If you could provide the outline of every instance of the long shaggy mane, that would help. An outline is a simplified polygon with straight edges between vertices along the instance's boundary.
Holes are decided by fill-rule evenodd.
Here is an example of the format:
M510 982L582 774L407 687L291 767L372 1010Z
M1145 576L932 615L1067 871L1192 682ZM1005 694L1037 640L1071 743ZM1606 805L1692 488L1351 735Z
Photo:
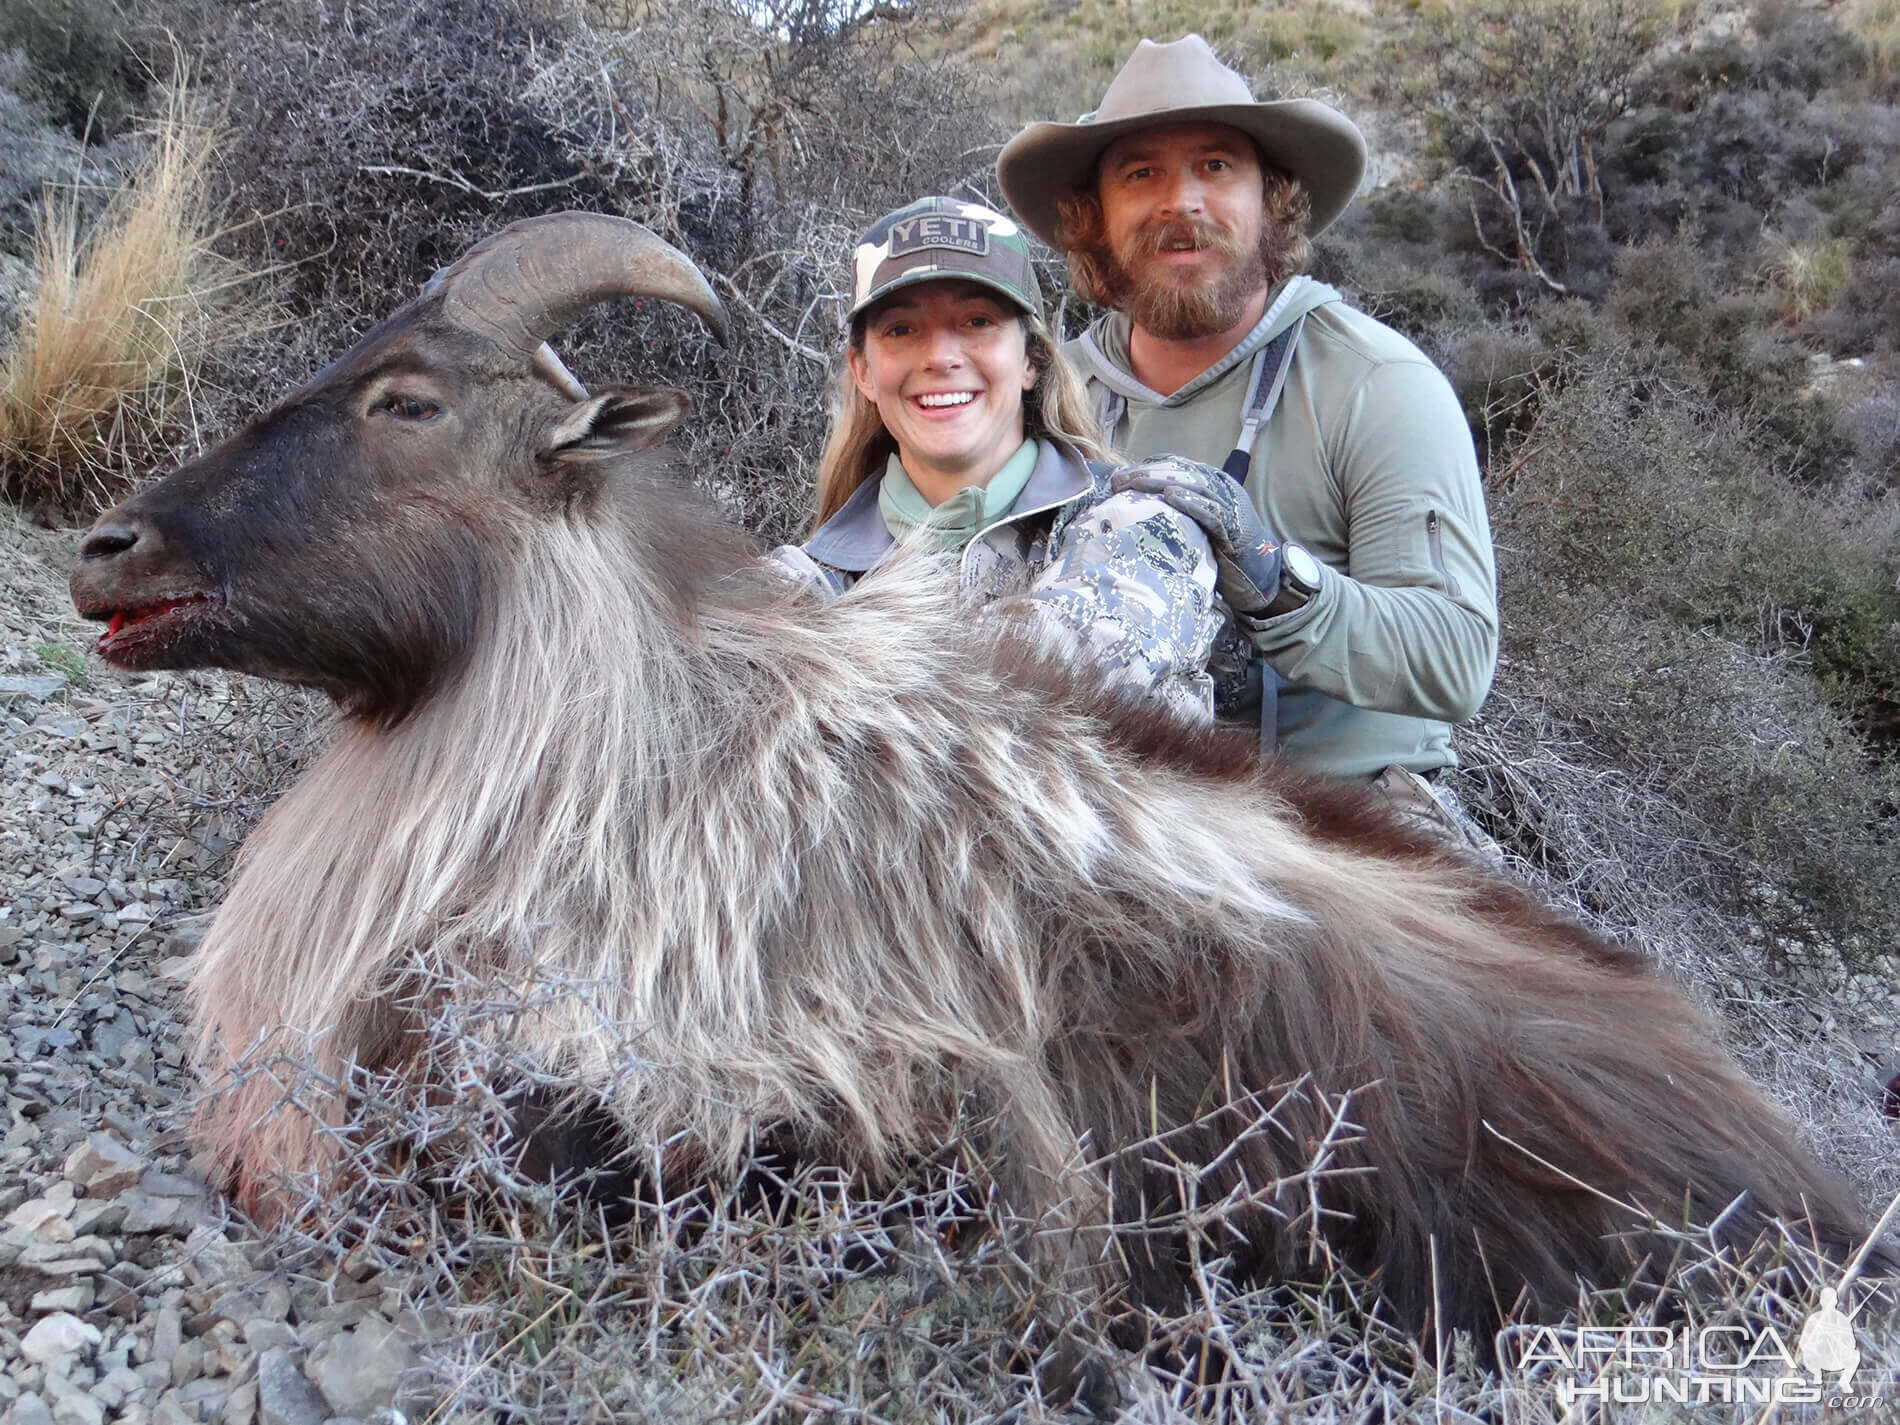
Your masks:
M392 730L353 724L253 834L196 974L200 1063L227 1088L207 1108L202 1132L257 1205L283 1173L323 1167L323 1123L277 1107L280 1085L233 1062L290 1049L334 1079L400 1062L426 1013L412 965L452 967L497 989L550 979L590 987L515 1017L516 1049L598 1096L631 1136L667 1139L713 1171L735 1170L759 1124L776 1125L803 1150L873 1173L927 1151L971 1101L992 1116L1015 1205L1052 1226L1039 1250L1141 1302L1179 1297L1180 1244L1146 1233L1111 1255L1106 1227L1178 1207L1186 1191L1229 1204L1239 1271L1306 1272L1318 1245L1371 1273L1402 1324L1485 1325L1520 1299L1560 1312L1583 1277L1622 1282L1667 1249L1652 1225L1718 1218L1751 1235L1767 1215L1809 1223L1825 1242L1854 1238L1858 1211L1718 1048L1699 1017L1625 951L1594 938L1496 878L1407 834L1353 792L1258 763L1242 738L1170 722L1153 708L1106 700L1086 668L1039 651L998 618L974 620L931 560L905 559L827 605L778 581L669 488L632 476L600 502L519 528L501 553L472 655L453 682ZM1322 1144L1338 1170L1316 1181L1307 1170Z

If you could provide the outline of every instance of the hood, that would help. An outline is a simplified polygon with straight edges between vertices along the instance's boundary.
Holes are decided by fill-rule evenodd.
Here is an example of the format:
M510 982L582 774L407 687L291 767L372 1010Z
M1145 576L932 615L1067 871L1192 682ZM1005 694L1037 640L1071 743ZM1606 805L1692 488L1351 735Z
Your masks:
M1167 397L1138 381L1129 371L1129 341L1132 324L1125 312L1112 312L1097 321L1076 342L1069 353L1077 358L1085 373L1126 398L1160 406L1183 405L1246 360L1298 318L1326 303L1343 300L1335 288L1301 274L1290 278L1273 297L1259 321L1236 346L1206 370Z

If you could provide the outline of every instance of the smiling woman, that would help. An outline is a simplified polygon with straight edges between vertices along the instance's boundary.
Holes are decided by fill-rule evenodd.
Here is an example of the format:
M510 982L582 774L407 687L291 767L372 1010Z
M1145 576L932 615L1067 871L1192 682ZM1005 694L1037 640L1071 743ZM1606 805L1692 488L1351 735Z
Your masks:
M1035 386L1038 373L1029 360L1026 328L1013 310L991 290L972 282L947 280L924 283L898 292L881 303L848 353L848 365L858 392L874 405L897 446L900 463L914 486L935 507L967 486L987 484L1024 443L1023 394Z
M1197 718L1211 714L1212 688L1205 662L1221 622L1213 607L1214 562L1200 528L1155 496L1109 491L1111 467L1078 376L1050 339L1026 240L1012 220L984 206L936 196L886 215L867 230L854 250L851 331L839 382L836 420L819 469L817 527L805 544L776 550L777 561L827 595L840 592L912 540L956 556L959 585L975 601L1025 613L1054 640L1079 646L1105 670L1105 682L1162 698Z

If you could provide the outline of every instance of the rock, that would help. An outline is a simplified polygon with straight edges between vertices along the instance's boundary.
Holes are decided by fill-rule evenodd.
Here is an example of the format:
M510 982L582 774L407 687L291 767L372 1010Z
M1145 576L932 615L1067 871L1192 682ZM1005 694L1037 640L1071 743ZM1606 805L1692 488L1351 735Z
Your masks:
M209 1377L200 1377L179 1390L179 1399L203 1421L222 1421L225 1403L232 1386L230 1381Z
M54 1416L41 1397L35 1393L29 1392L21 1395L14 1403L6 1419L6 1425L54 1425Z
M94 1397L86 1393L75 1392L63 1396L57 1401L52 1410L53 1425L104 1425L105 1407Z
M144 1313L144 1304L138 1290L109 1276L101 1276L93 1280L97 1291L96 1304L99 1308L129 1322L136 1322Z
M259 1358L257 1382L257 1418L260 1425L321 1425L333 1412L326 1407L325 1398L298 1367L287 1348L266 1349Z
M110 1243L94 1234L63 1241L35 1240L21 1249L20 1261L50 1276L67 1276L94 1271L113 1264L116 1254Z
M20 1352L29 1362L41 1365L100 1345L104 1338L99 1330L67 1312L57 1312L42 1319L21 1339Z
M20 1263L31 1267L43 1275L57 1280L89 1275L109 1264L91 1256L61 1256L57 1247L49 1246L38 1254L31 1249L21 1254Z
M75 1235L68 1221L73 1209L74 1201L69 1187L64 1195L47 1194L20 1204L7 1215L6 1222L10 1226L19 1228L42 1242L70 1242Z
M70 1182L85 1189L90 1198L113 1198L137 1183L148 1166L144 1161L107 1133L95 1132L66 1157L63 1176ZM130 1016L121 1010L121 1015L130 1027ZM102 1030L95 1030L95 1043Z
M220 1425L253 1425L257 1418L259 1389L255 1381L248 1381L233 1386L226 1400Z
M144 1383L136 1373L122 1365L109 1371L92 1392L111 1410L119 1409L127 1398L144 1390Z
M62 1050L70 1048L77 1043L77 1037L72 1031L59 1026L44 1028L29 1027L15 1030L14 1037L22 1058L31 1059L43 1048L57 1053Z
M168 1364L176 1355L183 1340L183 1325L181 1312L173 1308L161 1308L155 1312L151 1347L153 1360Z
M120 1062L128 1072L146 1080L153 1079L155 1067L155 1056L150 1042L141 1036L127 1042L120 1050Z
M182 958L193 956L201 944L215 915L215 910L182 917L172 922L162 948L167 957ZM161 976L172 978L166 971L165 964L161 964L160 971Z
M289 1349L298 1344L298 1338L294 1329L284 1322L261 1319L247 1321L243 1327L245 1343L262 1352L277 1349Z
M32 1298L30 1308L34 1313L48 1313L63 1312L76 1315L90 1309L94 1303L96 1290L92 1280L83 1280L70 1286L49 1289L35 1294Z
M227 1239L218 1227L208 1224L193 1228L185 1244L188 1275L222 1284L237 1285L255 1274L247 1254L240 1244Z
M121 1230L128 1235L135 1235L169 1231L179 1226L184 1219L183 1202L176 1197L155 1197L139 1189L125 1192L120 1200L126 1208Z
M111 1019L94 1025L89 1034L92 1050L109 1063L119 1062L123 1049L138 1038L138 1025L128 1010L121 1008Z
M121 1232L126 1210L124 1203L114 1199L90 1199L76 1204L70 1223L77 1235L93 1233L107 1234Z
M394 1402L404 1375L414 1363L414 1352L396 1331L378 1317L368 1317L360 1324L331 1338L313 1351L303 1370L336 1415L361 1417Z
M143 1190L155 1196L166 1197L203 1197L209 1190L202 1179L182 1174L161 1172L148 1172L140 1183Z
M184 1340L171 1358L171 1376L173 1387L182 1388L198 1378L203 1368L204 1349L199 1340Z
M291 1303L291 1297L288 1285L280 1278L274 1277L267 1281L259 1297L256 1312L258 1318L274 1322L284 1322L288 1319Z
M67 684L68 680L64 675L56 674L41 675L0 675L0 704L11 702L43 702L57 693Z

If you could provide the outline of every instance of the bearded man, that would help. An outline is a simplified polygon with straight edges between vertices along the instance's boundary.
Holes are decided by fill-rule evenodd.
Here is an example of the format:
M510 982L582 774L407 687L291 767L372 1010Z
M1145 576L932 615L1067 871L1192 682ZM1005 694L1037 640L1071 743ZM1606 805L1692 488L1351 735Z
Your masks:
M1093 112L1074 124L1032 123L1002 149L998 181L1021 222L1066 256L1077 293L1112 310L1064 350L1084 369L1111 442L1128 457L1183 456L1122 477L1129 486L1158 492L1202 525L1220 562L1220 591L1234 618L1215 655L1219 713L1259 721L1264 741L1306 769L1374 781L1401 811L1456 839L1461 829L1425 780L1456 763L1451 726L1475 713L1490 686L1497 655L1495 560L1471 436L1456 393L1412 342L1344 302L1337 290L1302 275L1316 235L1350 204L1365 169L1365 141L1344 114L1310 99L1255 103L1247 83L1193 34L1167 45L1143 40Z

